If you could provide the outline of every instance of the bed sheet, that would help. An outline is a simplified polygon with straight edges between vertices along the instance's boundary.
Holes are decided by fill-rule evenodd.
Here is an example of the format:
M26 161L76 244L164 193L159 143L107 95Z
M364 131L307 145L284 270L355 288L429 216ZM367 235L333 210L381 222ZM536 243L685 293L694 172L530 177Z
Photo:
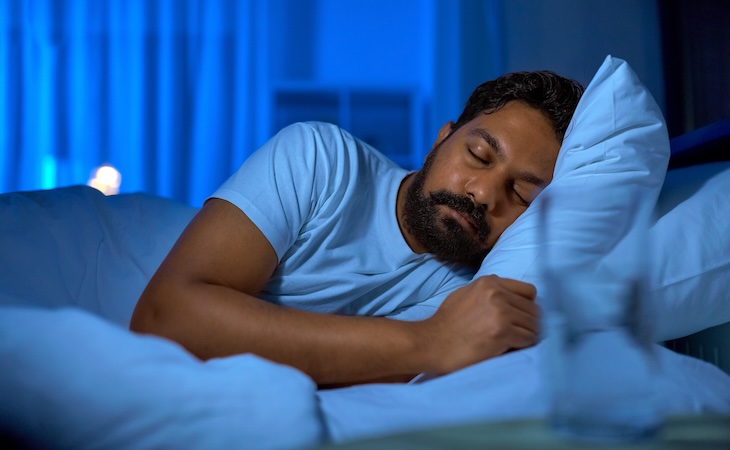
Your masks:
M11 443L22 448L111 449L226 449L230 448L269 449L309 448L323 441L323 431L315 396L316 385L298 370L248 354L201 362L175 343L158 337L138 335L78 308L59 309L0 307L0 449Z
M428 428L470 423L544 418L548 411L543 365L547 341L535 347L510 353L422 383L402 385L371 384L331 390L322 390L317 393L329 439L336 443ZM659 369L655 379L654 391L657 401L657 410L666 415L707 414L730 414L730 376L711 364L673 352L656 344L655 349Z
M0 443L9 436L42 448L281 448L306 448L325 443L338 443L407 431L458 424L544 417L548 410L542 366L546 342L529 349L512 352L441 377L414 384L375 384L317 391L313 382L300 372L252 355L241 355L200 362L175 343L152 336L140 336L77 308L52 309L1 307L0 312L0 399ZM707 414L730 415L730 377L713 365L655 346L660 369L655 384L660 411L670 415Z
M0 195L0 273L0 305L51 308L74 306L84 309L124 327L128 325L133 309L144 287L197 209L168 199L140 193L106 196L94 188L79 185L47 190L7 193Z

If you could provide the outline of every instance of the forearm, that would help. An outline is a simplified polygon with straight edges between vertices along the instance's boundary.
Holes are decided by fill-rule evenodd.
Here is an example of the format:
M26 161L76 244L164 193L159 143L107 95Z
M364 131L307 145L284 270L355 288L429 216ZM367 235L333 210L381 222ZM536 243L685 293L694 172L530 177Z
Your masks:
M403 322L381 318L341 316L300 311L271 304L227 287L201 282L165 287L151 283L145 291L133 316L130 328L135 331L160 335L178 342L198 357L204 359L242 353L253 353L271 360L296 367L308 374L319 384L355 383L438 370L432 362L424 322Z

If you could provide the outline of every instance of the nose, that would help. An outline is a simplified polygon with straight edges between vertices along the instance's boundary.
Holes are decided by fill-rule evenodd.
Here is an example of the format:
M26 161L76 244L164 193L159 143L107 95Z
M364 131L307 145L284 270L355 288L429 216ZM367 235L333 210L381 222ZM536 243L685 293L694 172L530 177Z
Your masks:
M476 206L482 208L486 211L492 213L498 212L505 199L504 181L502 176L494 171L488 174L483 173L470 179L466 186L467 195L472 199Z

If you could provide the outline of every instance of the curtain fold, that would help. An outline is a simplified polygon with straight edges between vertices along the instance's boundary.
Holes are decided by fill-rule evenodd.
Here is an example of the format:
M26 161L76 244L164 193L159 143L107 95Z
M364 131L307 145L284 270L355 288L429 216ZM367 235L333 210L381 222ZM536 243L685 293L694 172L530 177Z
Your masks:
M252 2L248 0L126 0L6 0L0 3L0 60L6 70L0 71L0 192L50 188L58 186L86 183L93 169L107 162L122 173L121 193L141 191L176 199L197 206L254 150L255 118L251 113L259 95L250 73L256 69L252 50Z

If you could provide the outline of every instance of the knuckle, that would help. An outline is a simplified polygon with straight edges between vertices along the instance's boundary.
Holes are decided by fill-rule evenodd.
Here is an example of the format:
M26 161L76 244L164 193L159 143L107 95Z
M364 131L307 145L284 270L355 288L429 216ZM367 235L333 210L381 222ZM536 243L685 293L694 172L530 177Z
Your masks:
M496 317L492 325L489 329L490 334L495 338L503 338L510 334L509 333L510 328L506 322L502 318L500 314L500 317Z
M489 274L491 275L486 275L481 277L476 280L480 285L487 285L494 284L496 281L498 277L493 274Z

